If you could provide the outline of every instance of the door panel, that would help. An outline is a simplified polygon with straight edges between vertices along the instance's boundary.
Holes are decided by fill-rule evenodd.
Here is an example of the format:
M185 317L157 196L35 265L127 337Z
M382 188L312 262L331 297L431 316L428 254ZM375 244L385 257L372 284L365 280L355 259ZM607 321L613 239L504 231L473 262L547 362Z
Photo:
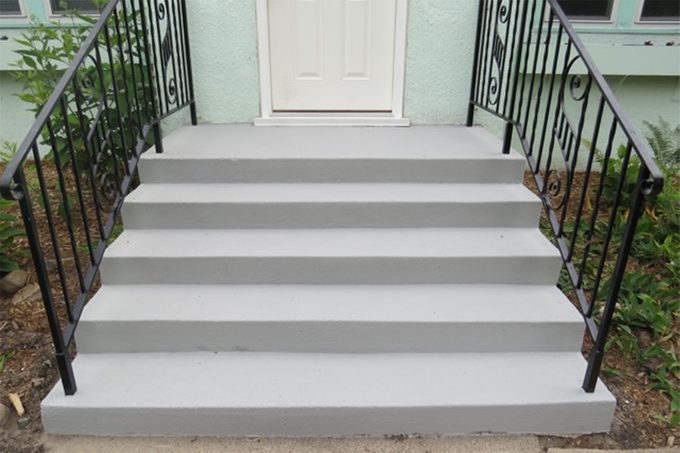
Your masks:
M269 34L272 89L272 106L275 111L391 111L393 94L396 0L269 0Z

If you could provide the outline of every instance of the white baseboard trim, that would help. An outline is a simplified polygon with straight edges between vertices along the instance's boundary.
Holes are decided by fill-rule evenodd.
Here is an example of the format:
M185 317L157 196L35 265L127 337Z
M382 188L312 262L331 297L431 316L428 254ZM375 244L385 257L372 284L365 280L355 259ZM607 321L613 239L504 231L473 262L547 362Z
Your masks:
M255 118L253 122L255 126L369 126L392 127L405 127L410 126L410 120L406 118L382 117L375 116L371 117L343 116L299 116L295 117L289 116L275 116L277 117L259 118Z

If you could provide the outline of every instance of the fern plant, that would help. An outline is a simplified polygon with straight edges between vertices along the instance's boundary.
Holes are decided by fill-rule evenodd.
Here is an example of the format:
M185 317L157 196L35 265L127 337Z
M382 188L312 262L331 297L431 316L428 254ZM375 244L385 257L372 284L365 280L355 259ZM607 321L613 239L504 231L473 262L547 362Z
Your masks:
M647 138L659 162L668 169L674 171L680 169L680 123L674 127L667 121L659 117L659 123L655 124L645 121L644 124L649 130L650 134Z

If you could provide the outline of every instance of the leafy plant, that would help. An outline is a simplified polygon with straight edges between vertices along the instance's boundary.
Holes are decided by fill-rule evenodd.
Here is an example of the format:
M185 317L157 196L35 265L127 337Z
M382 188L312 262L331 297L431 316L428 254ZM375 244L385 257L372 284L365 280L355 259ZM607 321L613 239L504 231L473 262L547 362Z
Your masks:
M673 128L661 119L658 127L647 123L651 133L649 141L666 176L666 183L663 192L652 199L646 199L645 213L638 221L635 238L621 286L608 346L621 352L645 372L650 387L664 394L669 401L668 414L659 414L654 417L673 427L680 425L680 362L675 350L680 343L678 324L680 317L680 179L676 174L680 160L680 126ZM602 271L602 278L597 294L588 293L596 303L595 317L601 314L604 300L609 291L615 262L627 221L641 166L639 158L633 154L624 170L625 147L621 146L606 160L600 151L597 158L601 168L602 190L599 213L595 218L592 236L586 236L594 207L587 196L583 215L578 226L572 216L565 220L563 231L567 238L572 238L576 231L581 235L576 238L574 256L581 257L587 246L592 259L584 261L583 290L594 289L594 278L598 272L599 259L605 251L601 239L609 229L610 216L619 196L618 205L612 225L612 237ZM568 292L572 289L569 274L563 269L558 286ZM605 365L606 375L626 377L621 371ZM541 227L550 238L552 232L547 221L542 218ZM594 195L596 184L592 184L590 188Z
M105 38L101 36L95 42L94 47L78 68L72 84L68 85L60 103L50 117L50 121L41 131L41 143L48 146L49 152L45 157L65 170L71 168L82 178L94 179L93 184L103 189L101 195L110 200L113 186L118 184L118 175L124 174L126 163L139 139L144 126L150 124L152 112L146 99L151 99L151 87L143 82L147 74L147 68L141 56L141 40L136 33L119 33L119 23L112 20ZM64 16L66 20L44 23L33 19L31 26L16 41L20 58L15 64L14 76L24 87L16 96L31 105L30 110L37 114L48 100L66 68L70 66L97 19L70 9ZM122 20L137 21L142 20L138 12ZM107 0L93 0L102 9Z
M677 170L680 166L680 123L672 128L671 124L662 118L659 118L659 123L656 125L646 121L644 123L650 132L648 140L662 166L666 167L670 170Z
M6 362L14 356L14 351L10 351L8 352L0 353L0 371L1 373L4 369Z
M669 414L655 417L673 427L680 425L680 363L674 349L680 341L680 333L677 328L680 317L680 179L674 174L680 161L680 126L673 128L661 119L658 127L646 122L652 134L649 141L666 176L666 184L663 192L653 199L647 201L645 213L639 220L627 271L624 275L614 319L615 327L609 347L617 347L646 371L651 387L663 393L669 400ZM621 147L608 162L603 194L605 202L612 206L622 175L622 161L625 148ZM639 158L632 156L624 181L624 193L629 195L622 199L622 208L618 214L621 227L613 236L620 240L628 211L627 207L633 194L640 167ZM605 281L602 290L607 291L609 282ZM646 340L641 340L644 331ZM613 262L606 265L611 269Z
M25 234L23 229L18 227L19 221L16 216L10 213L11 208L15 205L13 202L0 198L0 276L17 269L19 266L15 243L15 239ZM13 155L16 150L15 144L4 143L4 149L0 150L0 162L9 160Z

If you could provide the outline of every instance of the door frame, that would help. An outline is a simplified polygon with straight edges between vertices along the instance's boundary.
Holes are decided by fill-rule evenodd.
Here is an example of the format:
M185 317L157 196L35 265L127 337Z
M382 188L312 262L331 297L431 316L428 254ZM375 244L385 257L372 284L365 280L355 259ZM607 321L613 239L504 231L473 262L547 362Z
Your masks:
M263 126L282 125L335 125L358 126L408 126L411 122L403 116L407 32L408 14L408 0L396 0L395 47L394 63L392 112L354 112L350 113L344 112L335 113L331 112L274 112L272 106L269 28L268 0L256 0L257 35L260 87L260 117L254 119L254 124Z

